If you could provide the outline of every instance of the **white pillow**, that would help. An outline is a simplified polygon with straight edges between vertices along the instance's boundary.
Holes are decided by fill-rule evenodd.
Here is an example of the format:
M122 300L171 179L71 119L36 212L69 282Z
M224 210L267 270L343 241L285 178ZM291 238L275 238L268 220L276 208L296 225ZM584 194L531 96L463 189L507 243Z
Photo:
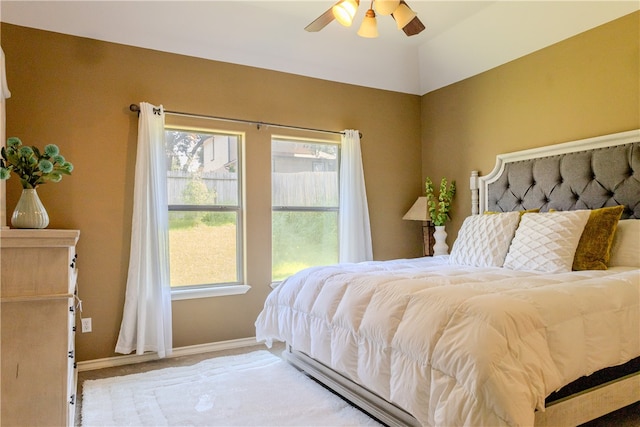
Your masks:
M630 266L640 268L640 220L636 219L619 220L615 233L610 253L611 254L608 266Z
M590 210L577 210L547 213L532 213L524 215L517 230L504 262L504 267L516 270L529 270L553 273L571 272L574 257L578 243L590 214Z
M468 217L464 221L453 246L449 260L449 264L482 267L501 267L503 263L519 222L520 218L520 212L510 212L497 214L476 215Z

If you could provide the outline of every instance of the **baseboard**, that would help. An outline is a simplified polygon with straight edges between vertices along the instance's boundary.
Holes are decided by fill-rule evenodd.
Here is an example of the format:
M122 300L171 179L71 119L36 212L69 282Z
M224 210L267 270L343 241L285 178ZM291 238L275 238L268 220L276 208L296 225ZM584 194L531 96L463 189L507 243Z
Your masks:
M259 344L254 337L241 339L232 340L203 344L174 348L171 355L166 358L171 358L224 350L252 346ZM139 355L127 355L77 362L77 368L79 372L126 365L150 361L159 359L156 353L147 353Z

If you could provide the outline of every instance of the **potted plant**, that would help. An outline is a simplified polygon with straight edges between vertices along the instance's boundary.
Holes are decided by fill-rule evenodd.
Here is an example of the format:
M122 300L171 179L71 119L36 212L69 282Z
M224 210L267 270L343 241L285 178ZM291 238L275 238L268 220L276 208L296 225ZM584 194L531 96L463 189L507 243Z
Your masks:
M456 192L456 188L455 181L451 181L451 185L448 185L447 179L443 177L440 182L439 193L435 194L432 180L427 176L425 183L427 202L427 207L430 218L435 227L434 237L435 241L434 248L434 255L446 255L448 252L448 247L446 243L446 236L445 225L446 221L450 219L449 213L451 209L451 203Z
M36 192L37 187L48 182L59 182L64 175L70 175L74 166L60 154L59 149L55 144L46 145L42 153L36 146L23 146L21 140L16 137L10 137L7 141L7 146L1 148L0 171L0 179L5 180L10 179L12 171L19 177L23 190L22 194L14 211L11 222L15 228L45 228L49 222L49 217Z

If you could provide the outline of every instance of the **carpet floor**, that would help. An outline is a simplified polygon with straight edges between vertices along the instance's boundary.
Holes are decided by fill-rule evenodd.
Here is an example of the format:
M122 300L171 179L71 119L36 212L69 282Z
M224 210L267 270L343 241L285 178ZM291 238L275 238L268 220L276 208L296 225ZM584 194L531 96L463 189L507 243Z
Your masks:
M327 390L276 355L264 350L244 354L212 358L189 366L174 367L130 375L84 381L82 396L82 425L89 426L329 426L381 426L378 422Z
M83 422L81 415L83 404L82 393L84 381L108 378L159 370L167 367L189 366L216 357L222 357L249 353L259 350L267 350L263 344L249 347L172 358L162 359L141 363L80 372L78 376L78 398L77 403L75 425L85 427L89 425ZM622 427L640 427L640 403L636 403L583 425L582 427L607 427L611 426ZM272 354L279 356L285 348L282 344L274 344L273 348L269 350Z

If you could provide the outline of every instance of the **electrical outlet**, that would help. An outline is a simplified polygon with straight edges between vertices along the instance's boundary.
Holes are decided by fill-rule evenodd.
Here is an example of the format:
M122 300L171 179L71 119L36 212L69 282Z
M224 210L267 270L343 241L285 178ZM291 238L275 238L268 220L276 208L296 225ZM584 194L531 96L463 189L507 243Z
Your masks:
M90 318L83 318L81 319L82 327L82 333L87 333L92 331L92 319Z

